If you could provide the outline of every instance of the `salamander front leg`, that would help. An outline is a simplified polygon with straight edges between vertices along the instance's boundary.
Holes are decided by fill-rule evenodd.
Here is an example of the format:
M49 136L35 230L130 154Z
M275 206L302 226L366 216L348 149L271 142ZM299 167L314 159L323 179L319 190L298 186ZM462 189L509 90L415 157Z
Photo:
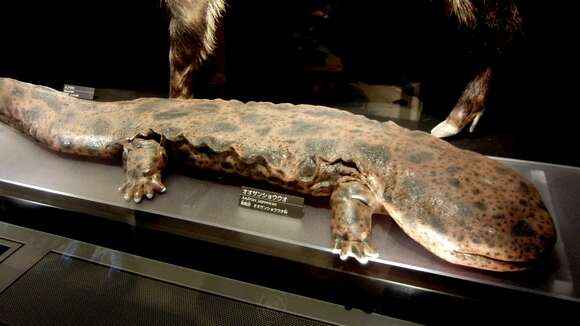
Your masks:
M332 209L332 233L335 241L333 252L339 254L342 260L346 260L350 255L363 264L367 263L369 258L376 258L379 254L367 243L370 239L372 223L372 215L375 211L376 207L374 195L365 185L357 181L351 181L339 184L332 194L330 201Z
M161 175L167 162L167 155L165 150L159 143L154 140L150 140L135 138L124 145L123 158L126 175L124 183L118 188L124 195L125 200L133 200L138 203L144 195L151 199L155 192L162 193L166 191L166 187L161 183Z

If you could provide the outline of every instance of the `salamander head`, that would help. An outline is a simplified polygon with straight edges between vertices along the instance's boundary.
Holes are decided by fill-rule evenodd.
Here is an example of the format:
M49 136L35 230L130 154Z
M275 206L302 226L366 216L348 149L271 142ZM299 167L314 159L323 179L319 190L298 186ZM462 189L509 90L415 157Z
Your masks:
M385 207L405 232L432 252L442 258L457 264L491 270L504 271L525 269L551 249L556 239L555 226L534 185L514 172L495 161L474 153L446 146L440 151L436 148L431 148L429 152L409 154L408 167L398 174L396 184L385 192Z

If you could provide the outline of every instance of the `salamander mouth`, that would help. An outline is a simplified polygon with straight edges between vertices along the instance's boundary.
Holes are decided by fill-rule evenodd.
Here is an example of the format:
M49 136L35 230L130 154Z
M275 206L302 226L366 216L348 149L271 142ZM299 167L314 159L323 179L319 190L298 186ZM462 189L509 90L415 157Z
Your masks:
M529 269L536 265L537 260L529 261L526 262L501 260L483 255L471 253L465 253L454 251L451 254L456 262L462 265L484 269L486 270L503 272L510 271L521 271Z

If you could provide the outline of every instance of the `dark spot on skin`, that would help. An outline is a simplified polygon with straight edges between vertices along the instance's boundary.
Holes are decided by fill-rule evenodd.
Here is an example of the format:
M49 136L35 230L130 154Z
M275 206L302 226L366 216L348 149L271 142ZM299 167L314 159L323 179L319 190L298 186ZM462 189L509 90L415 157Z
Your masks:
M478 202L473 203L474 207L480 210L482 210L482 211L487 209L487 206L482 202L478 201Z
M428 220L429 224L432 226L435 231L441 234L446 234L447 232L446 226L445 225L441 219L440 217L435 216L431 216Z
M272 106L272 108L279 110L286 110L294 108L295 106L289 103L280 103Z
M307 154L312 155L330 157L335 153L336 147L336 140L326 139L307 139L305 142L305 149Z
M456 188L461 188L461 186L462 186L460 181L456 178L449 178L448 181L450 185Z
M76 116L76 112L72 111L68 111L70 112L66 112L66 114L64 116L63 122L73 122L75 119L77 115Z
M505 219L505 215L503 214L494 214L492 217L492 218L497 219Z
M154 113L153 118L157 120L167 120L180 118L189 115L190 112L178 111L166 111L162 112Z
M162 108L165 104L158 100L146 100L141 103L135 107L134 112L137 113L144 113L152 111L156 109L158 109Z
M303 178L311 178L315 176L317 170L317 166L316 161L314 156L309 156L300 163L299 168L299 175Z
M459 216L464 218L473 216L473 211L469 206L462 202L461 202L457 204L458 212L457 210L458 216Z
M41 113L41 109L38 107L33 107L29 109L25 109L23 113L24 113L24 122L33 122L37 120Z
M472 191L473 194L476 195L480 194L480 190L477 188L473 188Z
M280 134L285 135L296 135L315 134L319 133L321 127L317 124L306 123L301 121L293 121L290 127L285 128L280 131Z
M453 174L462 170L462 168L458 166L451 166L446 169L450 174Z
M547 208L543 202L541 201L538 202L538 207L543 210L547 210Z
M56 95L57 93L53 90L43 87L38 87L29 95L33 98L42 101L46 103L50 109L56 112L60 112L61 110L62 103Z
M529 194L530 192L530 190L528 186L525 182L521 181L519 183L518 191L524 194Z
M500 174L504 174L504 175L509 173L509 170L503 167L497 166L493 169L496 169L494 170Z
M524 206L524 207L528 205L528 202L526 200L522 199L520 199L519 202L520 205Z
M481 243L481 239L477 237L473 237L472 240L472 241L474 244L478 244Z
M214 103L195 103L193 106L194 109L209 110L214 110L219 108L219 105Z
M414 138L416 137L420 137L428 135L426 133L414 130L409 133L409 136Z
M360 153L363 158L369 161L379 167L386 165L390 158L389 152L387 148L381 145L371 145L363 143L356 143L355 146L356 150Z
M525 221L524 220L520 220L512 227L511 231L512 235L517 236L528 236L526 237L534 236L537 234L535 230Z
M91 128L93 133L100 135L106 134L109 132L110 128L111 125L109 121L105 120L106 119L99 118L92 124Z
M254 112L241 112L240 115L240 121L246 124L256 124L262 120L262 115L259 114Z
M215 132L234 132L239 130L241 129L237 126L233 124L226 122L221 122L216 124L212 127L212 131Z
M21 87L15 86L12 91L12 96L17 97L23 97L24 94L20 88Z
M384 192L383 196L383 200L384 199L386 203L392 203L393 199L391 194L387 192Z
M413 153L408 157L408 161L418 164L430 161L433 159L433 153L424 151Z
M415 198L420 196L424 194L425 192L425 184L420 180L416 178L410 177L408 177L403 180L402 184L407 190L410 195Z
M264 136L268 134L269 134L270 130L271 132L271 127L263 127L265 128L256 129L256 133L260 136Z

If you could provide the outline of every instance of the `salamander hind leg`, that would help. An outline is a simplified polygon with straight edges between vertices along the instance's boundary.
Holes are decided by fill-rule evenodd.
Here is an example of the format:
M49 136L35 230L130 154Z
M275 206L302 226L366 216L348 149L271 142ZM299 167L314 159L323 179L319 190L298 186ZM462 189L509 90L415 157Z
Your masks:
M379 254L367 243L370 239L372 223L372 215L376 209L375 198L370 189L362 183L357 181L349 181L338 185L331 196L330 202L332 209L332 233L335 241L334 245L333 252L339 254L341 259L345 260L350 256L355 258L361 263L366 264L369 258L376 258Z
M167 162L167 155L165 149L157 142L153 140L134 138L124 145L123 158L126 176L124 182L119 189L123 194L126 200L133 200L139 203L144 196L150 199L153 197L155 192L162 193L166 191L166 187L161 183L161 176Z

